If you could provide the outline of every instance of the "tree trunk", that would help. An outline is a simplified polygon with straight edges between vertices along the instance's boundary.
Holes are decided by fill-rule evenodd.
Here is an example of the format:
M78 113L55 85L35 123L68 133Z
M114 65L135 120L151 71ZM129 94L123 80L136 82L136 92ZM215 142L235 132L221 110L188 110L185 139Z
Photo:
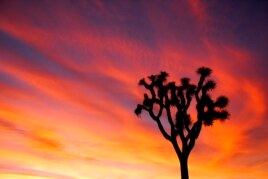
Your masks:
M185 153L181 153L178 145L176 139L172 141L172 143L177 155L180 162L181 175L181 179L189 179L188 170L188 157L189 155Z
M180 161L181 175L181 179L189 179L188 170L188 158L186 157L181 157Z

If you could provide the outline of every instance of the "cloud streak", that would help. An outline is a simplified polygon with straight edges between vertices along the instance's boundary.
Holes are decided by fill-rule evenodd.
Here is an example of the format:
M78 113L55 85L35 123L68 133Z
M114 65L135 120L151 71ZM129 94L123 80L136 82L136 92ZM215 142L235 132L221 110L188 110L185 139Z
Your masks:
M202 1L157 1L153 3L142 1L115 1L111 2L99 1L80 1L76 4L69 1L65 3L45 1L30 3L26 1L14 2L4 2L0 14L0 132L4 134L0 139L1 146L0 153L1 157L0 164L5 166L5 170L0 170L0 176L11 177L27 174L55 178L103 178L107 177L118 178L177 178L179 163L171 147L162 137L154 123L145 114L140 119L133 115L134 106L140 101L144 91L136 85L140 78L165 70L170 73L170 79L178 81L180 77L189 76L193 81L197 81L196 68L204 65L213 68L213 75L218 85L215 94L224 94L230 98L231 119L224 123L217 123L211 128L205 128L190 158L189 167L192 178L242 178L261 178L267 175L267 132L265 128L267 115L267 94L263 68L266 64L265 57L267 52L257 50L249 44L242 44L244 36L233 36L237 27L230 17L221 18L220 13L233 12L232 7L216 1L210 4ZM260 12L252 11L257 17L264 17L261 7ZM250 5L244 4L244 9L250 9ZM228 29L221 29L222 26L235 27ZM253 33L251 28L245 28L249 33ZM261 21L257 26L266 27ZM219 13L212 11L214 7L218 9ZM241 7L239 18L244 12Z

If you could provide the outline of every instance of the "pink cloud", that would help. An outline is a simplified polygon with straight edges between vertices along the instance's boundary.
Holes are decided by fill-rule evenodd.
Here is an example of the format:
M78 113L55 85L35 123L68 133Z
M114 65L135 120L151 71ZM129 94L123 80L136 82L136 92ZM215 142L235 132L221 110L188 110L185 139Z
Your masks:
M78 178L84 175L89 178L119 177L149 178L164 177L176 177L179 172L179 163L171 146L163 139L156 126L145 114L139 119L133 113L136 103L140 102L144 91L137 84L140 78L165 70L170 73L170 79L177 81L182 77L188 76L197 82L196 68L204 65L213 68L213 76L218 85L215 95L224 94L230 98L231 119L223 123L217 123L211 128L205 128L190 158L189 171L195 179L202 176L213 178L221 173L223 177L260 177L265 176L266 161L255 162L262 157L267 157L264 152L267 147L265 136L260 142L255 139L259 133L247 131L261 129L262 132L266 111L266 92L261 85L266 79L260 78L249 69L257 69L254 62L254 54L230 42L223 40L219 43L206 36L202 28L198 28L200 23L210 30L205 21L212 19L206 11L206 5L200 1L188 1L191 12L185 8L187 4L175 2L161 6L144 2L144 21L153 29L150 34L154 38L152 43L132 36L132 30L124 32L122 23L133 19L122 15L117 6L108 6L102 1L94 1L93 5L86 2L80 4L81 8L92 6L85 13L111 20L112 26L94 25L97 20L81 14L78 9L57 5L44 8L52 14L45 13L40 5L27 7L27 14L20 13L26 11L15 5L1 12L0 23L0 30L22 46L11 48L3 43L0 63L2 72L29 87L35 94L30 91L1 83L1 94L7 99L0 103L0 117L9 119L14 125L27 130L29 140L23 140L17 149L7 140L0 141L6 148L0 150L1 164L10 161L17 165L8 167L11 173L21 170L14 166L27 165L33 172L35 166L43 168L43 172L64 174L64 171L70 171L67 176ZM23 46L48 63L40 63L37 59L16 53ZM12 140L23 139L13 133L6 138ZM34 18L28 18L34 13L38 21L34 23ZM199 22L194 21L191 15L195 16ZM169 12L163 11L163 7L168 8ZM249 169L247 163L253 163ZM60 160L56 165L54 159ZM3 123L6 129L9 125ZM120 7L128 6L123 3ZM52 158L43 158L48 155ZM51 21L50 16L55 17ZM12 150L7 150L10 146Z

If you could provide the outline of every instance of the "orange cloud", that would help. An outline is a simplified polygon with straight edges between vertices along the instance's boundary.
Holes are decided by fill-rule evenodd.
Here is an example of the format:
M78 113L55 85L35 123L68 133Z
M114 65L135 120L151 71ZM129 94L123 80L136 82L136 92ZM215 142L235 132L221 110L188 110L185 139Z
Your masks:
M265 135L255 131L264 131L266 109L266 92L261 85L265 80L252 72L251 69L258 69L254 62L254 54L230 42L223 41L218 43L205 35L203 31L192 17L193 13L201 24L211 19L206 11L206 4L192 0L187 3L172 2L159 5L143 2L142 6L135 4L129 8L143 14L143 21L128 16L128 2L117 5L108 5L102 1L86 2L76 5L64 4L56 4L49 6L45 3L23 9L15 3L1 12L0 21L0 53L0 71L10 80L0 80L0 100L0 127L1 136L0 165L6 165L0 169L0 177L90 178L176 178L179 173L179 163L171 146L161 135L155 123L145 114L138 118L133 113L136 104L140 102L145 91L137 86L139 78L165 70L169 72L171 80L179 81L180 77L189 76L195 82L198 78L194 71L197 67L205 65L213 68L213 76L218 85L214 95L224 94L230 98L231 119L223 123L217 123L212 127L204 127L196 146L190 157L189 168L192 178L215 178L262 177L266 175L267 162L263 158L267 157L264 151L267 147ZM134 27L127 26L142 21L144 26ZM262 140L257 140L256 136L264 136ZM185 6L190 5L190 11ZM33 14L37 17L29 18ZM147 33L149 37L143 37Z

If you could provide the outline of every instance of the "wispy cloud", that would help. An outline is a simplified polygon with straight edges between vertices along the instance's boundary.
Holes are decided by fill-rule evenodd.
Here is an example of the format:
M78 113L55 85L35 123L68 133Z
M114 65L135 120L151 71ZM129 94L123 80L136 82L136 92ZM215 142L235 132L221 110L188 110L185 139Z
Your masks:
M221 13L233 12L233 8L220 2L190 1L157 1L153 3L145 1L108 1L51 2L47 1L27 3L26 1L6 2L0 8L0 129L1 135L0 164L5 164L5 171L0 171L0 176L13 177L22 174L59 178L103 178L107 177L120 178L175 178L179 172L179 163L171 146L163 139L156 126L145 114L139 119L133 114L133 110L145 91L137 85L139 79L148 75L158 73L161 69L170 72L170 79L175 80L188 75L193 81L197 81L196 68L204 65L213 68L213 77L218 82L215 95L224 94L230 98L231 119L223 123L216 123L212 128L205 127L195 148L190 157L189 168L192 177L247 178L260 178L266 175L267 163L266 125L267 97L265 73L262 66L266 66L265 56L266 52L256 55L257 50L249 45L244 46L242 36L234 35L239 25L228 16L220 19ZM240 16L245 11L241 10L238 15L242 21ZM264 16L254 11L259 18ZM214 7L220 12L213 12ZM251 8L245 4L245 9ZM223 29L219 27L233 27Z

